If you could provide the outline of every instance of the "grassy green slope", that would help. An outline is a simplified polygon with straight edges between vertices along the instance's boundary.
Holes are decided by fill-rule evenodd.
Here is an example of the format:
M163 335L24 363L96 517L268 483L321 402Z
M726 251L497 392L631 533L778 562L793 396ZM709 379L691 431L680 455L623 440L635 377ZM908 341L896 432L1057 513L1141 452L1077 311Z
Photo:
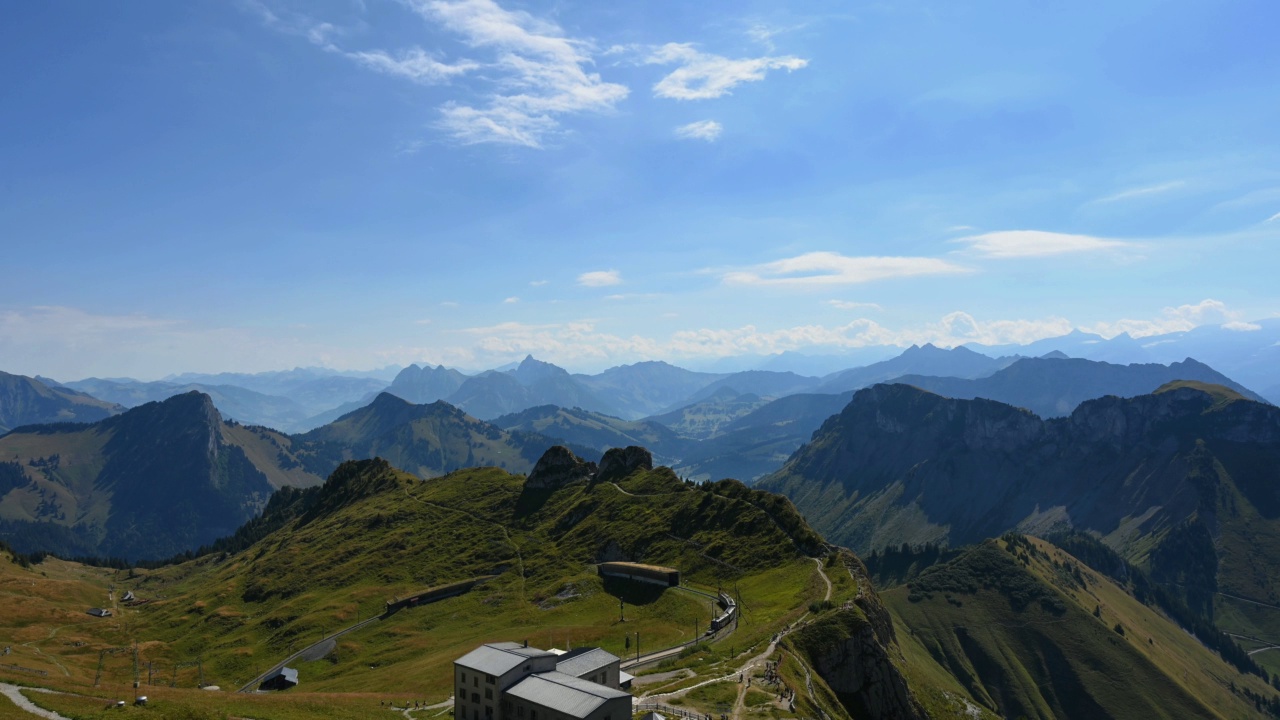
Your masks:
M1165 617L1138 602L1120 588L1048 543L1034 539L1017 541L988 541L950 562L925 571L909 585L881 593L900 626L910 628L898 636L907 659L906 672L914 687L947 697L963 691L974 702L1008 717L1255 717L1259 712L1241 692L1245 689L1269 698L1276 693L1259 678L1240 674Z
M705 629L713 609L696 595L606 586L590 565L603 559L624 558L677 566L690 579L708 587L733 583L748 591L763 634L784 616L797 617L811 598L806 580L814 571L800 550L817 539L790 506L736 484L692 488L663 468L626 478L617 485L578 483L553 491L525 491L522 478L495 468L470 469L426 481L395 470L381 460L345 464L312 498L297 519L240 553L211 556L146 574L134 590L156 602L128 611L141 636L152 640L152 654L167 661L201 655L206 675L232 686L327 632L383 609L384 601L429 587L483 575L497 576L463 596L402 612L340 643L328 659L302 665L310 687L333 690L448 688L447 663L479 642L511 638L558 645L594 643L623 654L627 634L639 631L647 649L688 639L698 623ZM627 624L617 625L618 593L628 599Z

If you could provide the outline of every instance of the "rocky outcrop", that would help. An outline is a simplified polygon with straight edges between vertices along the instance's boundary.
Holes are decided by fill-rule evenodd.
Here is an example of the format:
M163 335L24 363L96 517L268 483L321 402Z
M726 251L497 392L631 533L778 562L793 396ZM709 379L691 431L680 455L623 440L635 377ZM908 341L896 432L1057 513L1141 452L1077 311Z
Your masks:
M527 477L525 484L526 489L551 490L559 488L576 481L588 480L596 475L597 467L594 463L580 459L565 446L557 445L551 447L543 454Z
M877 600L859 602L859 609L848 608L834 612L796 632L791 640L794 649L803 656L835 693L852 717L861 717L909 720L922 720L928 716L909 690L906 680L891 660L888 638L892 638L891 621L881 628L860 610L871 608L877 617L882 609Z
M653 459L651 454L646 448L635 446L630 446L625 448L613 448L607 451L602 458L596 479L600 481L614 481L626 477L639 470L653 470Z

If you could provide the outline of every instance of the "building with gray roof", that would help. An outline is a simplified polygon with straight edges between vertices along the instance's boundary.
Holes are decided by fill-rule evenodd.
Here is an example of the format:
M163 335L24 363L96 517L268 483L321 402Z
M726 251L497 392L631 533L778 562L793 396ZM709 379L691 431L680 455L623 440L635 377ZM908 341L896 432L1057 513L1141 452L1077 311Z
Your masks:
M598 648L584 648L558 655L551 652L513 643L491 643L479 647L455 661L455 719L460 720L629 720L631 713L631 695L620 688L622 682L629 684L631 677L619 671L620 658Z

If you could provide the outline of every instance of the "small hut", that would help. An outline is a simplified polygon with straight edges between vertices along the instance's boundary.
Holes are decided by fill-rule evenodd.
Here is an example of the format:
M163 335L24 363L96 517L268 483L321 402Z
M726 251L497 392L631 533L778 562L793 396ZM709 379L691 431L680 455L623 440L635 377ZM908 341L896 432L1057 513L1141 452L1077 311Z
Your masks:
M268 675L259 685L259 691L285 690L293 687L298 684L298 671L292 668L282 667Z

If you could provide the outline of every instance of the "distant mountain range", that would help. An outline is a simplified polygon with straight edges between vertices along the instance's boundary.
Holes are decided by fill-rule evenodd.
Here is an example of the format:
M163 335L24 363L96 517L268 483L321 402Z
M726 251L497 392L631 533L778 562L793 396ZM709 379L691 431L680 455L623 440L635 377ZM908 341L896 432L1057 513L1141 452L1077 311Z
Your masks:
M1177 380L1189 380L1225 386L1252 400L1266 402L1263 398L1210 367L1191 359L1166 365L1154 363L1123 365L1075 358L1046 357L1020 359L989 376L976 379L906 375L895 378L894 382L912 385L949 397L962 399L985 398L1026 408L1044 418L1068 415L1083 401L1108 395L1131 397L1152 392L1164 384Z
M195 389L209 394L225 417L299 433L323 425L367 404L383 389L419 405L442 399L485 421L543 405L582 409L630 420L672 414L701 401L727 398L722 389L769 400L801 393L836 394L910 376L942 377L975 380L988 377L1024 358L1078 358L1115 364L1169 364L1193 358L1272 402L1280 402L1280 317L1247 323L1239 322L1141 338L1122 334L1109 339L1080 331L1023 345L984 346L972 344L947 350L926 344L901 350L888 345L854 349L839 355L809 355L793 352L767 357L745 357L721 364L735 372L699 372L656 361L617 366L594 375L573 373L530 356L518 363L472 375L442 366L413 366L358 373L311 368L252 374L232 373L175 375L156 382L92 378L61 384L126 408ZM953 392L987 392L980 384L971 389L956 387ZM708 436L709 430L690 427L687 432ZM36 377L51 388L59 383ZM1037 410L1048 412L1050 406L1039 404ZM1070 412L1056 406L1051 412Z
M388 393L381 393L367 406L347 414L330 424L292 437L292 449L304 467L320 476L326 476L346 460L381 457L399 468L424 478L438 476L464 467L495 466L516 473L528 472L544 451L560 439L517 429L510 431L477 419L443 401L423 405L410 403ZM582 449L589 455L599 455L590 449Z
M103 419L124 409L118 405L72 389L55 385L51 386L35 378L0 372L0 435L12 428L29 424L63 422L90 422Z
M1110 396L1084 402L1068 417L1044 420L1024 409L989 400L955 400L906 385L879 385L861 391L776 473L760 481L760 488L785 493L825 536L863 552L904 543L967 544L1017 529L1041 535L1066 530L1087 531L1148 572L1152 579L1187 597L1188 605L1212 617L1218 591L1269 602L1280 596L1280 407L1253 401L1223 386L1178 381L1149 394L1128 398Z
M433 477L464 467L495 466L519 473L528 472L545 449L561 440L518 430L508 431L476 419L443 402L417 406L384 392L368 405L308 433L290 436L268 428L224 421L208 395L193 391L156 402L149 402L97 422L25 425L0 438L0 538L22 551L49 550L66 555L101 555L137 559L159 559L197 548L231 532L259 512L276 488L316 486L345 460L381 457L420 477ZM600 457L596 448L571 445L587 457Z
M1261 391L1273 403L1280 402L1280 396L1274 388L1280 383L1277 373L1280 366L1280 318L1268 318L1249 322L1235 322L1218 325L1202 325L1191 330L1137 338L1122 334L1109 339L1093 334L1076 331L1064 336L1037 341L1026 345L984 346L970 343L967 347L988 355L1018 354L1037 357L1051 351L1060 351L1071 357L1125 364L1134 363L1169 363L1193 357L1248 387Z
M154 558L167 557L227 535L260 511L274 490L282 486L319 484L321 477L289 470L298 465L271 431L252 432L224 424L208 396L193 392L141 406L92 424L29 425L0 437L0 452L9 482L0 484L0 531L12 545L55 550L65 553Z
M896 357L869 365L840 372L826 378L814 388L814 392L834 394L858 389L879 383L887 382L906 375L920 375L950 377L969 379L987 376L1007 366L1016 360L1019 356L991 357L962 347L946 350L927 344L923 346L912 346Z

